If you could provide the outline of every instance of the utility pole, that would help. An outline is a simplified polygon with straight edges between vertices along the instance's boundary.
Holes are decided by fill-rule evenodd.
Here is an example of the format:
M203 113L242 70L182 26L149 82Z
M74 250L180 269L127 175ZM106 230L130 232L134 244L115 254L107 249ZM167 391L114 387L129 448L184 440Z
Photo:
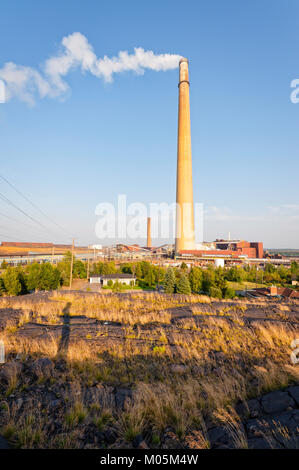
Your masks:
M54 260L54 249L55 249L53 245L52 250L52 254L51 263L53 266Z
M90 252L88 252L88 256L87 267L87 281L89 277L90 265Z
M71 259L70 276L70 283L69 285L70 289L72 285L73 273L73 266L74 250L74 238L72 241L72 250L71 255L72 253Z

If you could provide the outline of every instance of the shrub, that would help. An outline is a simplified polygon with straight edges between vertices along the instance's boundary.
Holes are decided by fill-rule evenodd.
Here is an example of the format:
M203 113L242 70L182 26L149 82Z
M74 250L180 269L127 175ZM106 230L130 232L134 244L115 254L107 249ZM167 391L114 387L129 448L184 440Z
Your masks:
M184 274L182 274L181 278L180 278L176 287L176 292L180 294L184 294L189 295L191 294L191 290L189 281L186 275Z
M214 298L217 298L221 299L222 297L222 292L220 288L212 286L209 291L209 295Z

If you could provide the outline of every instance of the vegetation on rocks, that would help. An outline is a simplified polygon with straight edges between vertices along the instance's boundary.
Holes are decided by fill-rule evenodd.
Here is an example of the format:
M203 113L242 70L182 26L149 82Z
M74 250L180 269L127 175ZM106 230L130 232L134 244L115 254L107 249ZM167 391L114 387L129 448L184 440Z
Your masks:
M48 294L34 294L12 298L3 296L0 300L0 338L5 342L7 362L0 367L0 433L14 446L25 448L122 448L133 447L170 448L249 447L275 445L273 434L286 425L285 446L295 447L299 400L298 393L299 376L298 366L291 364L290 357L292 340L298 337L299 320L298 301L219 301L200 295L145 293L75 293L58 291ZM279 412L281 423L269 431L256 421L260 419L270 423L275 417Z

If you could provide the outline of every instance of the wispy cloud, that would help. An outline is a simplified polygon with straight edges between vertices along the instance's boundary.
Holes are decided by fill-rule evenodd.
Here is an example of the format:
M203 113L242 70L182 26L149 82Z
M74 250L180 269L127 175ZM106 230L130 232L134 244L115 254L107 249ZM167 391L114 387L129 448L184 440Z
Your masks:
M76 32L63 38L61 44L61 49L59 53L49 58L38 71L34 68L16 64L12 62L5 63L0 70L0 79L4 80L6 87L6 101L14 97L31 105L35 102L37 98L42 98L46 97L55 98L65 93L69 87L65 79L70 72L75 69L80 69L83 73L88 72L106 82L112 82L114 74L128 71L132 71L139 74L143 74L145 69L157 71L166 71L177 67L181 56L176 54L156 54L152 51L147 51L139 47L134 49L134 53L131 54L126 51L120 51L116 57L106 57L98 58L95 53L92 46L88 41L86 37L79 32Z
M225 206L208 206L204 211L204 215L207 220L222 221L246 221L251 222L262 220L269 220L276 219L277 221L277 217L282 219L286 218L290 220L295 220L299 218L299 205L295 204L281 204L283 205L272 206L268 206L259 209L259 214L251 215L247 213L236 213L232 208Z

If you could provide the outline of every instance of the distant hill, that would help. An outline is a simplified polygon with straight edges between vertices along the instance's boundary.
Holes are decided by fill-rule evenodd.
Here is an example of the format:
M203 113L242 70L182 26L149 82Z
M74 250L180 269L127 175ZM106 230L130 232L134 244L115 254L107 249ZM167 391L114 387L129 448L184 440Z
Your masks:
M293 249L284 248L280 249L267 249L267 251L271 254L278 254L278 253L284 256L291 257L299 257L299 248L297 249Z

